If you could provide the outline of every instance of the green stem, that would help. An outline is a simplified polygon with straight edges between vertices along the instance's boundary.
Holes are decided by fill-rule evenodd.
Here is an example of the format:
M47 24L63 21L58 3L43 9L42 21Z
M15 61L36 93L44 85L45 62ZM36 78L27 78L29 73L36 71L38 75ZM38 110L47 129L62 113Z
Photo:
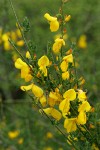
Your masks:
M16 14L15 10L13 6L13 4L11 0L9 0L11 8L12 8L14 15L16 19L18 25L18 29L19 29L25 44L26 44L26 45L29 50L29 47L23 32L21 28L21 24L20 26L19 20Z
M64 4L62 0L61 1L61 18L62 16L61 23L61 37L63 40L63 31L64 27L63 22L64 20L63 7ZM63 54L63 47L61 47L61 58Z

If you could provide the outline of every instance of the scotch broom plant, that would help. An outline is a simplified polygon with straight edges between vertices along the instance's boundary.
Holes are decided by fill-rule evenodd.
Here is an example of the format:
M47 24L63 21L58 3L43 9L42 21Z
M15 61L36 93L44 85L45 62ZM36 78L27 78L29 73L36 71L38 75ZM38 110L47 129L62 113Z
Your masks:
M64 5L66 5L69 0L61 0L61 5L59 11L59 13L55 14L50 14L47 11L44 15L44 18L48 25L49 30L54 33L58 32L61 36L58 38L56 38L54 42L48 42L46 52L40 58L35 52L36 47L32 47L27 41L25 37L25 31L29 31L29 23L24 22L24 27L20 25L18 18L15 11L11 0L9 0L11 6L13 11L16 18L17 24L23 39L24 43L29 51L26 51L26 56L24 56L19 52L18 48L14 42L9 38L9 41L11 44L19 54L20 57L15 61L15 67L20 70L20 77L25 80L25 85L21 85L21 90L27 92L29 96L32 100L34 105L38 108L38 112L41 115L46 116L52 124L67 140L68 144L75 149L80 150L84 147L84 149L92 149L99 150L100 145L99 141L95 135L95 129L99 124L97 119L96 126L91 120L93 112L93 108L89 102L87 96L87 92L84 88L85 81L83 77L79 77L77 73L76 62L75 56L76 52L75 46L73 44L69 45L69 49L66 48L66 41L64 38L67 30L66 26L71 18L71 14L64 14Z

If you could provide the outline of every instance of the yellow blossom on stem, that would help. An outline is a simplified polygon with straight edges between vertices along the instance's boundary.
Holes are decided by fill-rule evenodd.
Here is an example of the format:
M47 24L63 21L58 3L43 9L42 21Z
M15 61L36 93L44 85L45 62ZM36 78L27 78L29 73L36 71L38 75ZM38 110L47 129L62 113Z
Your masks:
M15 66L17 69L21 69L23 66L27 66L27 64L19 58L15 61Z
M87 99L86 92L83 92L83 90L78 90L78 97L79 101L83 101Z
M82 125L86 124L86 113L84 111L80 111L78 116L77 119L77 124L81 124Z
M39 87L37 85L33 84L32 89L32 91L35 96L35 97L40 98L43 96L43 90Z
M63 73L62 74L62 79L64 80L69 79L69 72L68 71Z
M65 41L63 39L59 38L58 37L55 41L55 43L53 45L52 49L54 53L55 54L59 54L60 50L62 46L65 46Z
M33 76L31 74L30 67L23 61L19 58L15 61L15 66L17 69L21 69L21 78L24 78L26 82L28 82L32 80Z
M62 63L61 63L60 67L62 71L62 72L66 72L68 68L68 63L66 61L62 61Z
M50 16L47 12L44 16L50 23L50 28L51 32L54 32L58 30L59 28L59 22L58 22L56 17L54 17Z
M87 112L91 110L91 106L90 105L87 101L83 101L81 105L79 105L78 112L83 111Z
M76 122L76 118L66 118L64 122L64 127L67 131L68 133L71 132L76 131L77 127Z
M41 96L39 100L42 106L45 107L47 102L46 98L43 94L42 98Z
M76 93L74 89L70 89L66 91L63 95L63 97L71 101L75 100L76 98Z
M40 70L43 72L44 76L47 76L47 68L45 67L49 66L49 60L47 56L45 55L41 57L38 61L38 65Z
M31 57L30 52L28 50L26 53L26 58L30 59Z
M21 86L20 89L24 91L27 91L32 89L33 84L31 84L27 86Z
M54 108L46 108L42 110L49 116L51 116L55 119L59 121L60 120L62 116L60 112Z
M64 99L59 105L59 109L62 113L63 117L66 117L67 113L68 114L70 107L70 101L68 99Z
M71 54L68 55L63 57L63 61L64 60L69 63L73 63L73 55Z

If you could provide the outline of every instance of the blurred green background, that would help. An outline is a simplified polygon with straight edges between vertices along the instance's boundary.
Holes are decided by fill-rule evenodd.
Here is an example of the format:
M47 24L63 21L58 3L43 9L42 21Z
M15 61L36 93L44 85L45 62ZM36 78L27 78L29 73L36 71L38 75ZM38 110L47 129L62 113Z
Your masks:
M59 140L59 133L57 133L52 137L48 138L46 134L49 132L54 132L54 128L48 123L48 126L45 122L41 117L41 116L36 113L31 105L31 101L27 106L27 101L28 97L21 91L20 91L19 87L23 82L18 77L18 71L14 67L14 63L12 59L14 53L11 51L6 51L2 42L0 44L0 111L1 109L0 118L0 150L36 150L34 149L43 150L61 150L66 148L64 141L62 137ZM70 21L67 26L67 33L68 37L67 42L69 46L73 43L75 44L77 54L76 55L78 66L77 70L80 75L84 77L86 82L85 85L85 89L87 89L90 103L93 105L99 101L100 94L99 90L100 84L100 49L99 35L100 31L99 29L100 27L100 0L70 0L66 5L65 3L64 10L65 14L69 15L69 13L72 17ZM28 41L30 40L37 45L37 51L38 55L43 55L46 50L46 46L48 41L53 41L55 33L51 33L48 26L47 22L43 17L46 12L50 13L52 15L56 15L59 11L61 0L38 0L40 1L34 0L12 0L16 13L21 24L26 16L29 20L30 24L30 32L25 36ZM0 29L2 29L2 34L9 32L16 31L16 20L8 0L0 1ZM17 138L11 140L8 135L8 132L14 130L20 130L20 133ZM85 42L85 46L83 47L78 43L82 41L82 36L85 37ZM19 47L23 54L27 50L25 46ZM17 143L20 138L24 138L21 144ZM0 34L0 38L2 38L1 32ZM68 146L67 149L71 149ZM84 38L83 37L83 41L84 43ZM23 101L24 98L25 104Z

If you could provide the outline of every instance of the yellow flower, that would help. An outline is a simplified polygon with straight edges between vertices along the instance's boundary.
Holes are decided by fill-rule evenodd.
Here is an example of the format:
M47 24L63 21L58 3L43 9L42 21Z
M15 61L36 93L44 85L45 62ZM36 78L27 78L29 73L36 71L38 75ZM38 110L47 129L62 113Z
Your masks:
M70 107L70 103L68 99L64 99L59 105L59 109L62 113L63 117L66 117L67 113L68 114Z
M67 22L71 19L71 15L69 15L65 17L65 22Z
M77 127L76 122L76 118L69 118L71 119L67 118L66 118L64 122L64 127L67 131L68 133L71 132L76 131Z
M2 36L2 41L6 42L7 40L8 42L9 36L6 34L8 33L4 33Z
M23 66L27 66L27 64L19 58L15 61L15 66L17 69L21 69Z
M78 111L78 112L83 111L87 112L91 110L91 106L90 105L87 101L83 101L81 105L79 106Z
M86 92L83 92L83 90L78 90L78 99L81 101L83 101L87 99Z
M69 63L73 63L73 56L74 55L70 54L68 55L64 57L63 56L63 60L64 60Z
M32 91L35 96L35 97L40 98L43 96L43 90L39 87L37 85L33 84L32 89Z
M21 46L20 47L24 45L24 41L22 40L18 41L17 41L16 45L17 43L17 46Z
M62 46L65 46L65 41L63 39L59 38L58 37L55 41L55 43L53 45L52 49L55 54L58 54L59 53Z
M59 22L58 22L56 17L54 17L50 16L47 12L44 16L50 23L50 28L51 32L54 32L58 30L59 28Z
M87 46L86 35L81 35L78 42L78 47L81 48L85 49Z
M8 134L8 135L10 139L14 139L14 138L18 137L18 136L20 132L17 130L13 131L9 131Z
M63 73L62 74L62 79L64 80L69 79L69 72L68 71Z
M20 90L26 91L31 90L33 85L34 84L31 84L27 86L23 86L19 87L22 89Z
M33 77L32 78L31 72L29 66L23 66L21 69L21 78L25 79L26 83L27 82L31 81Z
M66 91L63 95L63 97L71 101L75 100L76 98L76 93L74 89L70 89Z
M11 38L13 41L17 41L17 36L15 32L13 31L11 31L10 34Z
M18 30L17 28L16 33L19 38L23 38L22 37L21 33L19 29Z
M46 98L43 94L42 98L41 96L39 100L42 106L45 107L47 102Z
M45 67L49 66L49 60L47 56L45 55L41 57L38 61L38 65L40 70L43 72L44 76L47 76L47 68Z
M62 63L61 63L60 67L62 71L62 72L66 72L68 68L68 63L66 61L62 61Z
M54 108L46 108L42 110L49 116L51 116L55 119L59 121L60 120L62 116L60 112Z
M51 112L51 116L55 119L59 121L60 120L62 116L60 112L57 110L53 108L52 108Z
M55 89L55 92L50 92L49 95L48 100L48 104L53 107L55 104L59 104L62 100L62 98L61 94L60 94L58 89Z
M17 69L21 69L21 78L24 78L26 82L30 82L28 81L32 80L32 78L33 78L31 74L30 67L23 61L19 58L15 61L15 66Z
M11 46L9 42L10 41L5 41L4 44L4 50L8 51L11 50Z
M86 113L84 111L80 111L78 116L77 119L77 124L82 124L82 125L86 124Z
M47 132L46 137L49 139L53 138L53 134L51 132Z
M94 142L92 145L92 150L100 150L96 145Z
M18 140L18 144L22 144L24 140L25 139L21 138Z
M31 57L30 53L29 52L28 50L26 53L26 58L30 59Z

